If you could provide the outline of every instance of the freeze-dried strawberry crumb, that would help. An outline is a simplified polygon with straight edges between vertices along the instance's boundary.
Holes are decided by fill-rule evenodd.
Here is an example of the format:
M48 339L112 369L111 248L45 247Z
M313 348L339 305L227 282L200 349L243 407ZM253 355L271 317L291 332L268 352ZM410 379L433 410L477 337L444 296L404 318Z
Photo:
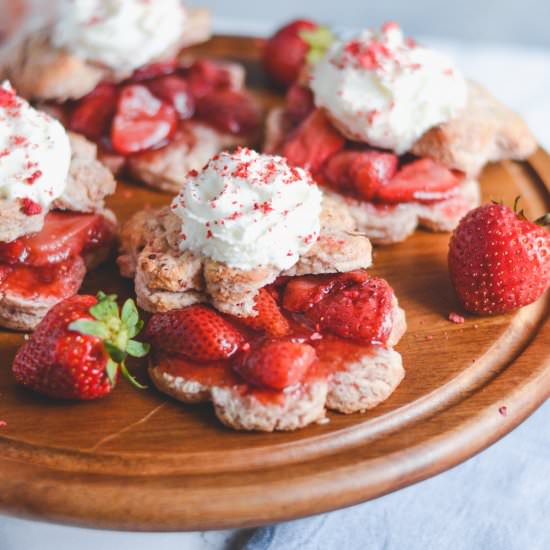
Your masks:
M0 428L4 428L7 427L7 422L3 420L0 420Z
M42 211L41 205L32 200L28 198L22 198L21 201L21 210L25 215L30 216L39 215Z
M30 185L33 185L36 181L38 179L43 175L41 170L37 170L30 175L30 176L25 179L25 182Z
M455 312L451 312L448 317L450 321L457 324L461 324L465 322L465 321L464 317L460 315Z
M508 407L505 405L504 405L499 408L499 413L503 416L507 416L508 412Z

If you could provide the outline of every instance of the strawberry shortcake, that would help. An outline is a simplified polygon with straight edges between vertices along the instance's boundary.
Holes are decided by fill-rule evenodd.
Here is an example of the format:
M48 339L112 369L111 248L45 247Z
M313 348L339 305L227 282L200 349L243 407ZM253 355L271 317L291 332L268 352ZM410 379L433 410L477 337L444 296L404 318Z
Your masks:
M115 182L111 173L96 159L96 147L81 136L67 133L59 122L42 112L36 110L18 96L7 82L0 87L0 287L0 326L22 330L33 329L52 306L77 292L87 271L106 259L114 239L116 227L115 215L104 207L104 197L115 191Z
M260 112L254 99L244 88L244 68L239 64L192 58L184 47L208 40L210 36L209 14L204 10L187 10L179 0L148 1L141 0L65 0L55 23L28 37L19 47L4 70L22 95L36 102L60 119L67 128L98 144L101 159L116 174L123 172L155 188L177 192L187 171L201 167L219 150L257 140L260 126Z
M224 152L212 158L200 172L191 170L180 193L167 208L137 212L122 229L119 265L123 275L133 277L139 305L153 314L144 332L153 349L150 374L158 389L184 402L212 401L218 417L227 425L237 429L270 431L295 429L324 418L327 408L347 413L370 409L389 397L405 375L400 356L393 348L406 330L404 313L388 283L365 272L372 262L370 241L357 231L347 208L340 202L323 195L306 170L288 165L285 159L241 148L233 153Z
M373 242L383 244L401 241L413 232L418 225L437 231L451 231L463 216L479 203L478 175L487 162L505 159L524 159L536 150L536 142L522 119L497 101L479 85L466 80L446 56L417 44L413 39L405 37L396 23L387 23L379 32L365 31L348 40L336 41L318 61L304 68L301 80L289 88L285 107L273 110L268 117L265 152L283 154L291 164L308 168L331 197L347 206L359 229L367 234Z

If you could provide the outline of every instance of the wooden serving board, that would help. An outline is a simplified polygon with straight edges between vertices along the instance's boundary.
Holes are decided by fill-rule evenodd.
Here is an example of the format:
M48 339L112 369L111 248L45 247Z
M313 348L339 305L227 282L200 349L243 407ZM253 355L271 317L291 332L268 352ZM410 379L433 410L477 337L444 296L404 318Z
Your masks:
M11 361L24 336L0 331L0 419L8 424L0 430L0 512L98 527L140 530L189 530L250 526L326 511L373 498L438 473L472 456L514 428L550 395L550 324L545 322L550 306L549 295L514 314L487 318L466 317L464 325L453 324L446 319L451 311L460 311L448 278L446 263L448 235L419 232L403 244L376 249L374 273L389 279L407 313L409 329L399 346L408 374L391 399L368 414L330 414L330 422L292 433L238 433L224 428L215 418L210 406L183 406L153 390L137 391L124 382L107 398L91 403L64 403L40 398L16 386L10 372ZM540 150L528 163L503 163L487 167L482 178L484 200L501 199L510 204L520 193L528 216L535 217L549 210L550 157ZM250 83L267 104L277 99L265 85L257 61L259 44L253 39L218 37L199 51L244 61L250 72ZM171 197L123 182L110 203L122 221L139 208L167 203ZM121 279L113 263L89 275L83 291L94 292L101 289L125 296L131 294L131 284ZM143 365L136 372L146 380Z

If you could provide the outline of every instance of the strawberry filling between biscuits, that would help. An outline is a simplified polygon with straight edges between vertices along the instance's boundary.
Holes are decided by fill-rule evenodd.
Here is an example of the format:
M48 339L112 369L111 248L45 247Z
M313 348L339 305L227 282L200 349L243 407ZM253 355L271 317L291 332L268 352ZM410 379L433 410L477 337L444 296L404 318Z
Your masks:
M360 200L371 202L382 207L412 202L426 204L441 202L457 195L465 174L451 170L428 158L418 158L411 155L399 156L391 152L370 147L365 144L348 140L333 126L322 110L315 108L312 91L298 84L294 84L287 91L284 124L287 132L279 151L291 164L309 169L317 182L342 194Z
M164 147L172 141L178 130L183 131L187 120L194 120L206 123L222 133L237 135L253 135L260 127L260 112L253 97L245 91L236 88L230 71L222 63L200 60L189 66L182 66L175 60L151 64L135 71L131 78L119 84L101 83L91 93L79 100L65 105L69 129L81 134L98 144L105 152L118 154L124 157Z
M26 298L41 296L62 299L77 292L85 272L85 260L86 256L106 247L114 238L113 224L100 214L91 214L53 211L47 215L42 230L35 234L25 236L8 243L0 243L0 292L12 292Z
M394 329L395 298L392 289L384 279L370 277L364 270L343 274L281 278L272 285L261 290L256 301L257 316L245 318L222 315L209 306L197 305L153 315L145 329L145 338L152 346L155 365L171 375L194 381L205 386L231 386L243 394L250 394L263 402L280 402L289 391L301 391L308 382L329 378L332 374L373 351L376 346L386 347Z

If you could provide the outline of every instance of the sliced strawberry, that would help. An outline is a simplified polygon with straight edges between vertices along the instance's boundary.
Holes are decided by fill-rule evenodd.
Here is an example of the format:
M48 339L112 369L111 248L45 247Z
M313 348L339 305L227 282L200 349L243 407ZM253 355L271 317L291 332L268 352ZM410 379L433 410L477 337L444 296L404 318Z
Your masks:
M343 151L331 157L323 168L323 175L330 185L342 190L350 190L354 189L366 200L372 200L380 187L387 183L396 173L398 162L398 157L391 153L385 153L377 151Z
M0 262L11 264L19 264L37 266L45 266L58 263L105 243L112 238L112 230L104 217L98 214L85 214L53 211L46 216L44 225L41 231L35 234L22 237L9 243L0 243Z
M350 177L355 188L364 200L372 200L380 188L386 184L393 178L397 170L399 160L396 154L374 151L366 151L360 153L350 168Z
M297 83L293 83L289 88L286 94L286 112L290 122L294 125L300 124L315 108L314 102L313 93L310 89Z
M291 165L298 166L317 172L328 158L340 151L344 147L345 141L341 135L330 123L324 114L321 110L315 110L292 132L283 147L283 154Z
M211 93L216 90L227 89L231 88L233 80L230 73L224 65L210 60L198 60L186 71L185 75L190 87L191 92L195 98L201 98Z
M239 318L236 319L254 330L264 332L273 337L281 337L287 335L290 329L288 322L281 312L273 295L267 289L261 289L256 299L255 308L259 315L253 317Z
M392 330L393 291L385 280L377 278L370 278L362 282L336 290L331 293L305 312L306 317L315 324L317 329L321 331L327 331L342 337L358 340L371 344L385 344Z
M352 167L361 153L356 151L341 151L330 157L322 168L321 176L324 183L342 191L350 191L354 189L351 172Z
M314 30L318 28L317 24L309 20L296 20L286 25L282 28L272 37L266 43L262 58L264 68L270 77L278 84L282 86L287 86L294 82L298 77L303 66L310 46L299 34L305 30Z
M316 359L316 353L314 348L307 344L281 340L269 340L245 355L234 364L234 370L248 382L259 387L264 387L276 390L282 390L303 380L309 369Z
M0 291L13 293L25 298L41 300L53 298L57 300L61 300L77 293L83 281L86 271L83 259L78 256L52 266L38 267L20 265L15 266L0 264Z
M463 178L460 173L454 172L428 158L424 158L412 162L403 166L388 183L377 190L376 197L380 202L389 203L415 202L428 203L444 200L456 194L459 185Z
M94 141L99 140L103 135L107 134L116 111L118 96L118 89L114 84L102 83L97 86L90 94L79 100L71 114L68 126L70 130L81 134Z
M339 274L314 275L291 278L285 289L283 297L283 307L290 312L301 313L306 311L327 297L331 292L356 284L366 281L369 277L366 271L355 271L351 272Z
M124 87L121 92L118 104L117 113L112 124L111 139L114 150L123 155L127 155L150 149L162 145L176 132L178 116L174 108L158 99L143 85L135 84Z
M178 61L174 59L167 60L153 63L137 69L132 75L130 79L133 82L140 82L154 79L175 73L178 68Z
M149 321L145 333L145 338L155 347L165 352L180 354L196 361L215 361L229 358L239 349L244 342L244 338L236 327L208 307L197 305L153 315Z
M261 119L260 111L254 98L249 94L241 91L231 90L217 90L197 99L196 113L199 118L215 127L223 132L239 135L246 134L256 131L259 127Z
M173 106L181 119L187 119L193 116L195 109L195 100L191 94L189 85L187 81L180 77L171 75L157 78L147 82L147 86L152 93L160 99Z

